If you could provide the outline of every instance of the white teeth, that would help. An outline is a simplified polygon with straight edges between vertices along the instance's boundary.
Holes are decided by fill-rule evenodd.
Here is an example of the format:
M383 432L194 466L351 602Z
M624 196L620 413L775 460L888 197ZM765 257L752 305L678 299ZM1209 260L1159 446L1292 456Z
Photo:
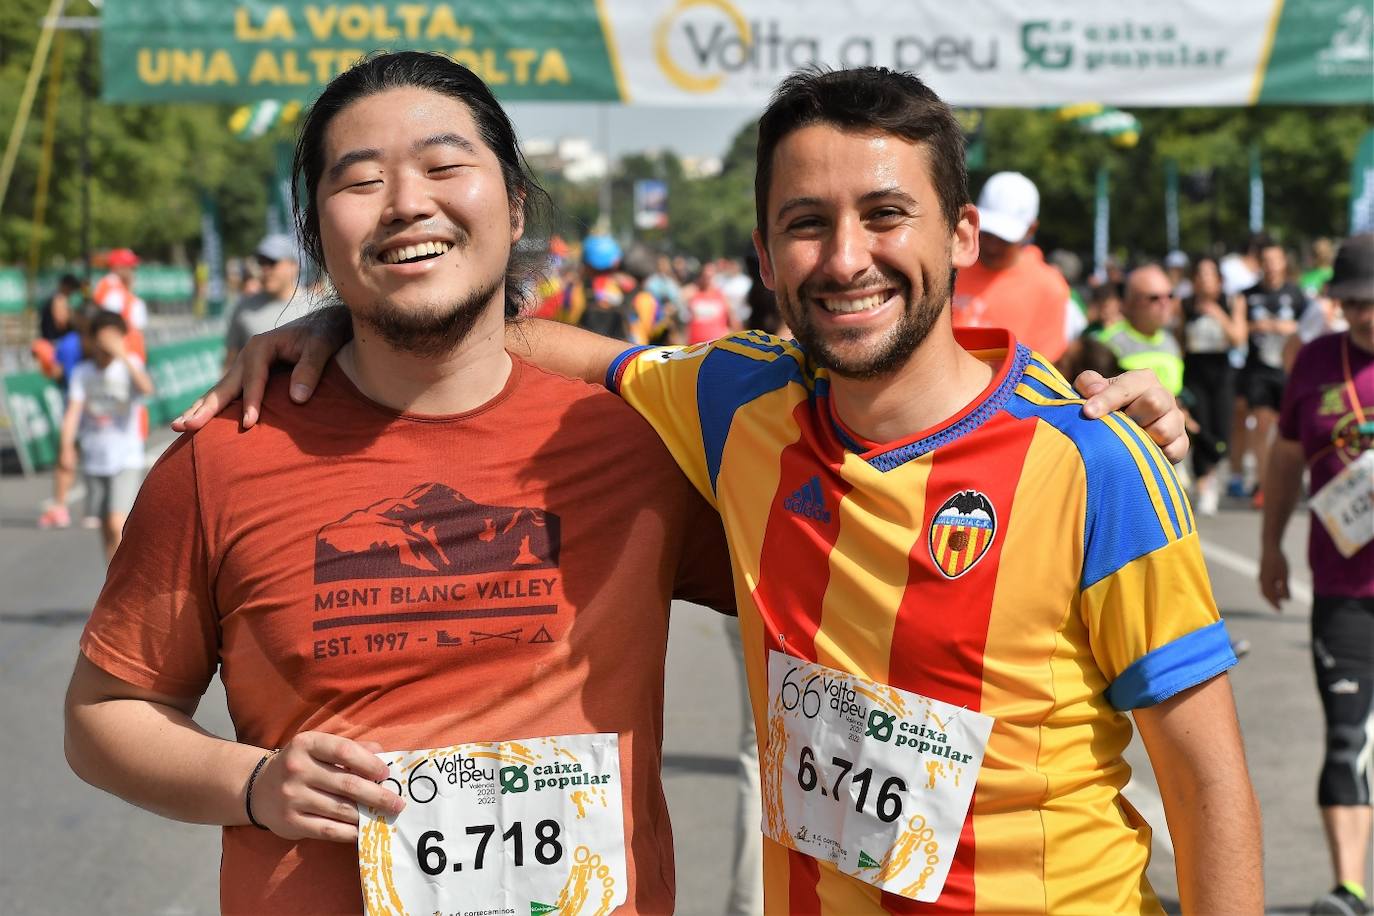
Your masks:
M876 294L859 299L819 299L825 310L836 313L855 313L872 309L882 304L885 300L884 294Z
M445 241L430 241L388 250L382 253L379 258L383 263L394 264L428 255L444 254L452 248L452 244Z

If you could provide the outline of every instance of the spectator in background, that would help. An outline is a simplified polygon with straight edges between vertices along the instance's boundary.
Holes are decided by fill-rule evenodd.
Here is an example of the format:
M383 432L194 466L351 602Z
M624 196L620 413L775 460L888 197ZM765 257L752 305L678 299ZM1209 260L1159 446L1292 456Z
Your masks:
M84 311L73 309L69 308L65 323L68 330L54 341L39 337L30 347L44 375L58 384L66 400L74 370L84 357L84 331L89 317ZM53 496L37 520L39 529L66 528L72 523L68 504L75 480L75 467L66 465L60 460L53 468Z
M1232 463L1232 490L1244 494L1243 479L1238 489L1235 473L1243 464L1245 449L1253 449L1257 460L1258 480L1264 480L1270 441L1282 399L1285 377L1283 356L1288 339L1298 331L1298 319L1306 308L1306 298L1301 289L1288 278L1288 256L1282 246L1267 236L1252 243L1260 253L1261 279L1241 294L1246 315L1248 334L1248 355L1239 380L1242 401L1255 422L1251 430L1249 419L1238 410L1232 437L1239 462ZM1263 504L1262 488L1253 492L1254 505L1258 508Z
M1201 256L1194 262L1190 287L1193 293L1182 301L1181 337L1184 350L1184 375L1185 403L1198 428L1193 434L1192 463L1196 481L1196 508L1202 515L1215 515L1219 505L1220 487L1216 475L1216 467L1226 453L1235 403L1235 369L1230 360L1229 351L1245 343L1247 333L1244 301L1234 297L1227 306L1217 261L1209 256Z
M715 264L709 263L702 265L700 272L686 292L689 317L686 334L688 344L704 343L717 339L740 329L741 325L720 287L714 283L716 271Z
M1103 329L1095 336L1114 353L1119 365L1125 370L1152 369L1163 387L1177 398L1183 387L1183 365L1182 352L1177 340L1167 329L1174 312L1174 302L1170 280L1158 264L1147 264L1131 272L1127 278L1127 287L1121 320Z
M953 298L953 319L955 327L995 327L1009 329L1017 339L1053 362L1062 358L1071 339L1076 338L1083 328L1082 314L1071 304L1069 287L1062 274L1045 263L1043 253L1031 241L1038 223L1039 192L1031 179L1017 172L999 172L987 180L977 202L981 220L978 262L958 271Z
M743 272L740 261L732 258L721 258L717 263L717 271L713 281L723 294L740 326L749 319L748 296L753 284L751 278Z
M111 271L98 281L92 293L92 301L99 308L119 314L124 320L127 330L127 348L146 362L147 354L144 333L148 323L148 311L146 303L134 293L136 269L141 260L129 247L111 250L106 260Z
M682 290L678 277L673 268L672 261L667 255L658 255L655 270L645 281L645 288L662 304L671 309L678 321L685 322L687 318Z
M1335 250L1330 238L1321 237L1312 242L1312 266L1300 276L1298 284L1309 299L1315 299L1324 295L1326 285L1332 276Z
M87 330L88 358L73 369L61 434L60 465L70 473L76 469L78 449L87 493L87 515L100 520L107 564L112 559L121 539L124 523L139 488L144 455L139 405L154 389L141 357L127 349L128 328L121 315L103 310L92 317Z
M43 302L39 316L39 331L41 339L55 342L72 331L72 318L81 285L80 281L71 273L60 276L55 292Z
M284 234L270 234L261 240L254 253L261 282L261 292L240 299L228 323L225 341L225 367L231 365L237 354L252 336L265 332L303 315L309 310L309 304L305 296L298 295L300 256L298 244L292 236Z
M1222 276L1224 293L1228 298L1242 293L1260 280L1260 251L1267 242L1267 237L1257 233L1248 239L1244 249L1224 255L1218 263Z
M1187 254L1179 250L1173 250L1165 257L1164 266L1173 290L1174 299L1181 301L1193 295L1193 288L1189 273L1190 262Z

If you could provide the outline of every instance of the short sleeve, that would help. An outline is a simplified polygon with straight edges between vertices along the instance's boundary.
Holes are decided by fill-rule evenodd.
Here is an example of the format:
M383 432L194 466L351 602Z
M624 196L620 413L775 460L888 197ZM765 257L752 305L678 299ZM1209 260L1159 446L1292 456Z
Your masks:
M86 387L89 370L85 364L78 364L73 370L69 381L67 394L69 401L83 402L87 399Z
M684 348L634 347L622 353L608 369L607 386L647 420L668 448L674 459L697 490L714 504L714 490L708 474L697 407L697 382L700 369L710 350L710 345L700 344Z
M170 447L147 476L128 519L122 543L111 564L105 584L81 639L81 650L92 663L114 677L137 686L175 696L200 696L218 667L220 632L211 594L207 544L204 537L195 476L193 438L184 436Z
M680 348L630 348L613 361L607 373L607 387L619 394L652 425L690 481L712 505L716 505L715 489L727 441L739 409L757 398L792 384L806 385L802 367L804 357L796 345L757 331L747 331L709 343Z
M1167 460L1133 423L1117 414L1102 422L1097 438L1080 442L1087 479L1087 511L1080 609L1087 627L1092 654L1109 683L1107 698L1116 709L1126 710L1153 705L1217 675L1237 662L1215 604L1191 508Z

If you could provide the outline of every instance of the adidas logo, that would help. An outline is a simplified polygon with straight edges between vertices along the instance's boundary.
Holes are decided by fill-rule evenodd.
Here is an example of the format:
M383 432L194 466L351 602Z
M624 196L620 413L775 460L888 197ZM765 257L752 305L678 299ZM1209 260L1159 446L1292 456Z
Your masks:
M830 523L832 514L826 508L818 475L813 477L808 482L796 491L784 501L784 508L793 513L825 523Z

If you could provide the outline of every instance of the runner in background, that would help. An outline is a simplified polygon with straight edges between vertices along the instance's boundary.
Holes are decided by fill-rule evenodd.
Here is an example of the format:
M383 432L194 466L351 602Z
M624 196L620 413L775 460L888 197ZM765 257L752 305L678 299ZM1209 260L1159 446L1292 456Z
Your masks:
M139 355L127 351L127 325L119 314L102 311L91 317L87 329L87 348L89 359L78 364L72 372L65 415L62 423L59 465L68 472L74 471L79 460L86 489L87 516L99 519L107 565L112 560L121 540L123 528L142 479L144 452L139 422L141 401L153 392L153 384Z
M43 374L58 384L66 402L75 368L85 357L85 331L89 318L89 309L76 309L72 300L68 299L61 305L63 325L68 329L54 340L41 338L33 342L31 348ZM66 528L72 523L69 506L70 494L76 478L76 469L74 463L62 461L60 456L53 469L53 496L36 521L39 529ZM71 282L76 283L76 277L70 277Z
M1259 585L1264 596L1277 611L1289 597L1289 566L1282 547L1284 530L1300 499L1304 466L1310 474L1312 516L1308 545L1314 597L1311 619L1313 665L1325 719L1325 756L1316 793L1331 856L1335 887L1314 903L1311 913L1356 916L1371 913L1369 886L1371 815L1370 765L1374 736L1374 233L1347 238L1336 256L1327 293L1338 302L1350 326L1347 332L1321 337L1300 349L1284 394L1277 435L1267 461Z
M120 314L128 328L127 349L147 362L147 351L144 333L148 325L148 311L146 303L134 292L136 269L141 260L130 248L119 248L111 251L106 258L110 271L98 281L92 293L92 302L100 308Z
M63 274L58 281L56 290L42 305L39 315L39 331L41 339L55 342L74 329L72 319L80 304L80 281L74 274Z
M1182 301L1181 338L1184 350L1184 382L1190 414L1199 427L1193 435L1192 463L1196 481L1196 506L1199 513L1210 516L1218 512L1222 485L1217 477L1219 464L1226 455L1235 407L1235 371L1229 351L1245 343L1247 335L1245 310L1240 299L1224 297L1218 263L1214 258L1205 255L1197 258L1193 265L1190 285L1192 293Z
M1053 362L1062 358L1070 341L1077 338L1087 324L1082 312L1072 303L1069 287L1061 273L1046 263L1042 251L1031 242L1038 224L1039 193L1034 183L1020 172L1001 172L989 177L977 199L981 222L978 262L958 271L953 300L954 327L997 327L1009 330L1021 342Z
M225 346L225 366L229 365L248 339L303 315L310 309L310 302L300 286L300 253L298 243L294 237L286 234L271 234L262 239L255 250L254 255L260 274L262 289L258 294L242 298L235 307L226 329Z
M582 274L564 289L557 320L580 327L606 337L633 343L647 343L655 325L656 310L651 296L641 297L638 283L621 269L622 250L619 244L610 236L594 235L584 239L582 247Z
M1246 409L1253 420L1253 429L1245 419L1244 448L1255 452L1259 482L1266 479L1266 462L1285 383L1284 352L1288 339L1298 331L1298 319L1306 308L1306 298L1301 289L1288 278L1288 257L1284 247L1266 236L1253 242L1259 251L1262 273L1260 281L1240 294L1244 302L1248 335L1248 355L1238 380ZM1234 491L1235 475L1244 465L1244 450L1236 449L1231 465ZM1253 494L1253 506L1262 508L1264 496L1261 485Z

